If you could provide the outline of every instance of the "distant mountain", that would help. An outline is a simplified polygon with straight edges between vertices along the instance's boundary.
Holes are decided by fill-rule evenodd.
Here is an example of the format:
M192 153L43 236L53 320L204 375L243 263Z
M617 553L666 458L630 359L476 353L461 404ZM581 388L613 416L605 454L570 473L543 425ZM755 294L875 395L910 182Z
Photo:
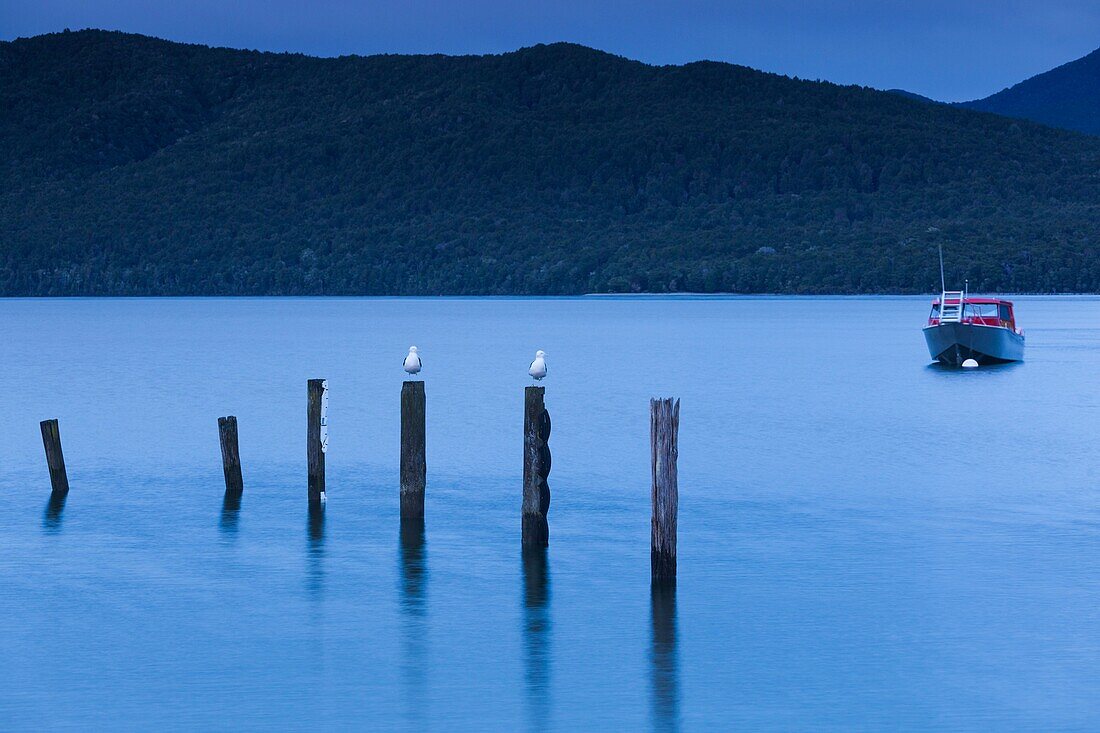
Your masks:
M984 99L961 103L963 107L1042 123L1048 125L1100 136L1100 48L1084 57L1033 77Z
M142 294L376 294L724 291L809 293L926 292L939 286L936 243L945 243L949 282L987 291L1100 291L1100 139L864 88L795 80L718 62L655 67L570 44L539 46L497 56L380 56L325 59L185 45L115 32L87 31L0 42L0 295Z

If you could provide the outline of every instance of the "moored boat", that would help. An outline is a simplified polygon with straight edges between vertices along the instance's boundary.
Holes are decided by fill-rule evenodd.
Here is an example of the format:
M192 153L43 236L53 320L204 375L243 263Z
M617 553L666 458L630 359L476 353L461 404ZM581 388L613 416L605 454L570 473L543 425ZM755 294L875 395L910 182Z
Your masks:
M923 329L930 356L935 360L951 366L961 366L968 358L982 364L1022 361L1025 341L1023 331L1016 326L1013 302L997 298L968 297L963 291L943 291L940 297L933 302L927 324Z

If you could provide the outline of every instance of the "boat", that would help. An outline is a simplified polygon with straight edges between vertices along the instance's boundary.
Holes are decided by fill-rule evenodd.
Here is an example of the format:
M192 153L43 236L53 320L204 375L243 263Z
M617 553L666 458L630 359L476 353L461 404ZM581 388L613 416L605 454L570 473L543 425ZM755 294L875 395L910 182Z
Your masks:
M969 297L965 291L945 291L933 303L927 324L923 330L931 359L952 366L963 366L966 361L972 359L980 365L1023 361L1025 339L1023 331L1016 326L1013 302L1004 299L984 297Z

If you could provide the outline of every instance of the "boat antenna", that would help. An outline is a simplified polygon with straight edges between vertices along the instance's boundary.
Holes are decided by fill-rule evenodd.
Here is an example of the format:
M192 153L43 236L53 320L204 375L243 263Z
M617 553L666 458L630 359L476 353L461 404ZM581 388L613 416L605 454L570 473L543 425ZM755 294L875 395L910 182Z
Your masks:
M942 242L938 243L939 249L939 259L941 279L941 292L946 292L944 273L944 269L942 247Z

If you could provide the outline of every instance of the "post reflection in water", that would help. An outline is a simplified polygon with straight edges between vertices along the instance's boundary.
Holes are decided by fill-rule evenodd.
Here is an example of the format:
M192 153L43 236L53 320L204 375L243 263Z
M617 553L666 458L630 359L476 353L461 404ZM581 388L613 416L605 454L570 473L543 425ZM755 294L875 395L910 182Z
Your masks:
M423 519L403 519L400 525L401 599L402 612L411 617L423 617L425 612L425 586L427 578L427 571L425 559L425 524Z
M400 574L400 604L402 620L402 644L404 651L403 669L407 691L407 712L410 728L422 728L425 721L425 681L427 633L426 610L426 586L428 577L425 542L425 524L423 518L402 518L400 525L399 548Z
M548 726L551 707L549 696L549 675L550 661L549 640L551 621L549 605L550 597L550 582L547 549L543 548L526 548L522 551L523 569L525 680L528 699L528 709L532 729L541 729Z
M650 663L654 730L674 731L679 729L679 684L676 591L675 581L651 583L651 644Z
M238 523L239 513L241 506L241 494L227 491L224 496L222 510L219 523L219 530L226 536L232 536L236 534Z
M46 507L43 519L43 529L50 533L55 533L60 531L64 507L67 496L67 492L61 492L53 491L51 494Z
M325 514L323 505L310 505L308 513L307 532L308 589L312 596L319 596L323 587L324 528Z

